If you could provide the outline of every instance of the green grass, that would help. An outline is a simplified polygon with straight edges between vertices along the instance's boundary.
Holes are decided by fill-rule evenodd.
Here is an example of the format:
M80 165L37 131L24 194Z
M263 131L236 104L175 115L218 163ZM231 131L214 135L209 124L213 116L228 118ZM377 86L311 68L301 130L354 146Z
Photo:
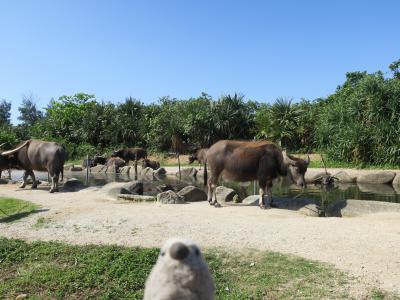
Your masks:
M0 197L0 223L5 223L14 221L22 218L30 214L35 212L39 207L39 206L31 202L17 199Z
M64 299L142 299L145 281L158 256L158 249L131 248L116 246L75 246L53 242L40 242L28 243L18 240L0 238L0 298L14 298L20 294L26 294L32 299ZM341 299L350 298L348 287L352 280L345 274L327 265L291 256L270 252L249 251L240 254L215 249L206 251L205 255L216 283L218 299ZM393 297L378 290L371 290L370 299L389 299Z
M344 162L340 162L336 161L327 160L325 161L327 169L328 168L340 168L361 169L399 169L400 167L400 166L392 165L380 165L360 164ZM324 168L323 162L321 161L311 161L309 167L310 168Z

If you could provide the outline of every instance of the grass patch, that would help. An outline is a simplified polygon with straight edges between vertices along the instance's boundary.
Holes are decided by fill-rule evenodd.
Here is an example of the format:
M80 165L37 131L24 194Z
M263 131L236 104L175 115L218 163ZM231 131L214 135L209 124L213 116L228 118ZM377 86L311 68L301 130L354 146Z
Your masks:
M35 212L39 207L39 206L31 202L13 198L0 197L0 223L5 223L15 221L22 218L27 216L30 214Z
M28 243L18 240L0 238L0 298L14 298L20 294L27 294L30 298L107 299L142 299L145 281L158 256L159 249L130 248L117 246L76 246L53 242L40 242ZM251 252L244 254L234 254L215 249L206 251L205 255L215 279L217 290L217 299L291 299L295 298L308 299L349 299L348 285L349 279L347 275L326 265L295 257L271 252ZM374 299L390 299L389 295L374 289L369 296Z

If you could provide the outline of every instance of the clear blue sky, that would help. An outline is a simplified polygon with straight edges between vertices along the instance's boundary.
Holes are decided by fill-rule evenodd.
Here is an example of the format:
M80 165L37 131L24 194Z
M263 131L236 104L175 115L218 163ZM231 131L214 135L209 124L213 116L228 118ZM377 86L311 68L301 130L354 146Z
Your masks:
M269 102L280 96L312 99L325 96L334 91L337 85L342 83L346 72L356 70L386 70L389 64L400 57L400 26L399 21L400 1L222 1L173 1L87 1L40 1L0 0L0 99L5 98L13 103L13 123L17 117L17 110L22 94L33 94L39 107L44 107L52 97L79 92L93 93L100 99L118 102L131 95L147 103L155 101L161 96L184 98L198 95L203 91L215 97L228 93L240 92L250 99Z

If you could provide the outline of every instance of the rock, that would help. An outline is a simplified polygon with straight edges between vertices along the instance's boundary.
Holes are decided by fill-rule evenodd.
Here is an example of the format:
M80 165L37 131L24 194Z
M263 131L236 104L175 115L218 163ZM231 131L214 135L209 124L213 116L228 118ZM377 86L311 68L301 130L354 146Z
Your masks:
M218 186L216 189L216 193L217 201L224 202L226 202L233 201L233 200L236 194L237 197L237 193L233 189L222 186Z
M141 178L147 179L150 180L154 179L154 170L152 168L148 167L146 168L141 170L140 174Z
M364 183L358 182L357 185L361 192L376 194L390 195L394 195L396 193L395 192L392 186L388 184L380 184Z
M332 204L328 205L326 211L326 216L333 217L349 217L362 215L366 214L388 212L400 212L400 203L394 203L378 201L358 200L349 199L349 200L340 201Z
M339 182L344 183L354 183L356 181L356 177L354 176L350 176L347 172L343 171L341 171L333 175L333 177L336 177Z
M79 172L83 171L83 170L82 166L72 166L69 170L69 171L74 172Z
M131 177L135 176L135 170L134 165L132 166L131 167L129 172L129 176L131 176ZM139 177L140 173L141 175L142 167L138 165L137 168L137 174Z
M163 176L161 175L165 175L167 174L167 170L166 172L165 168L160 168L154 171L155 176L156 175Z
M117 173L118 171L118 167L114 165L110 166L106 166L104 169L105 173Z
M181 176L184 177L195 177L197 176L197 172L198 172L196 168L190 167L188 168L182 168L181 171ZM177 171L175 175L179 177L179 171Z
M121 173L119 174L129 174L130 172L131 167L129 166L125 166L121 168L120 168L119 172Z
M393 180L392 185L394 186L398 186L400 189L400 172L398 172Z
M9 180L8 179L0 178L0 184L8 184L9 182Z
M132 193L140 195L143 195L144 191L144 185L142 181L133 181L131 182L125 183L124 188L130 192L132 195Z
M319 217L319 209L317 205L312 203L308 204L307 204L297 210L299 213L308 216L315 217Z
M134 181L130 182L113 182L106 184L98 191L114 199L118 198L118 195L121 194L127 195L128 194L143 194L143 182L139 181Z
M243 199L242 203L245 205L252 206L258 206L259 202L259 195L251 195L249 196L244 199ZM266 199L266 197L264 197L264 202Z
M70 178L72 179L69 179L64 183L63 188L64 191L71 191L71 192L80 190L86 188L86 187L82 182L75 178Z
M181 204L185 203L184 198L172 191L167 191L165 192L159 193L157 196L157 201L163 204Z
M185 187L177 193L179 196L183 197L186 202L206 201L207 199L207 194L201 189L197 187L193 186L187 186Z
M371 171L361 174L357 177L357 182L366 183L371 183L380 184L391 183L393 180L396 174L394 172L390 171Z
M75 165L71 164L65 164L63 168L64 168L64 171L70 171L70 169Z
M330 173L326 174L325 172L315 171L308 170L305 174L305 179L306 183L313 183L323 176L330 175Z
M24 299L28 297L28 294L19 294L15 299L17 300Z
M119 194L117 197L118 199L131 201L140 202L152 202L156 201L156 197L152 196L141 195L129 194Z
M97 166L90 168L90 172L95 173L105 172L105 171L107 167L103 165L99 164Z
M169 184L163 184L158 186L157 185L157 190L161 192L164 192L170 190L175 191L173 186Z

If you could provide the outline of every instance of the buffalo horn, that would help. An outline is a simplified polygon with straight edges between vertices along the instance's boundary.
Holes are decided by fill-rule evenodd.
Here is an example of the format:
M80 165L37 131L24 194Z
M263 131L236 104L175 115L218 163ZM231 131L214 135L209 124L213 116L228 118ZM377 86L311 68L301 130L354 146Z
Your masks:
M307 156L307 161L306 159L307 166L310 162L310 157L308 153Z
M10 150L0 153L3 155L10 155L18 151L27 145L28 145L29 141L30 140L26 141L21 145L15 149Z
M284 162L289 165L295 165L296 163L297 162L289 158L289 156L287 154L286 150L283 150L282 153L284 158Z

